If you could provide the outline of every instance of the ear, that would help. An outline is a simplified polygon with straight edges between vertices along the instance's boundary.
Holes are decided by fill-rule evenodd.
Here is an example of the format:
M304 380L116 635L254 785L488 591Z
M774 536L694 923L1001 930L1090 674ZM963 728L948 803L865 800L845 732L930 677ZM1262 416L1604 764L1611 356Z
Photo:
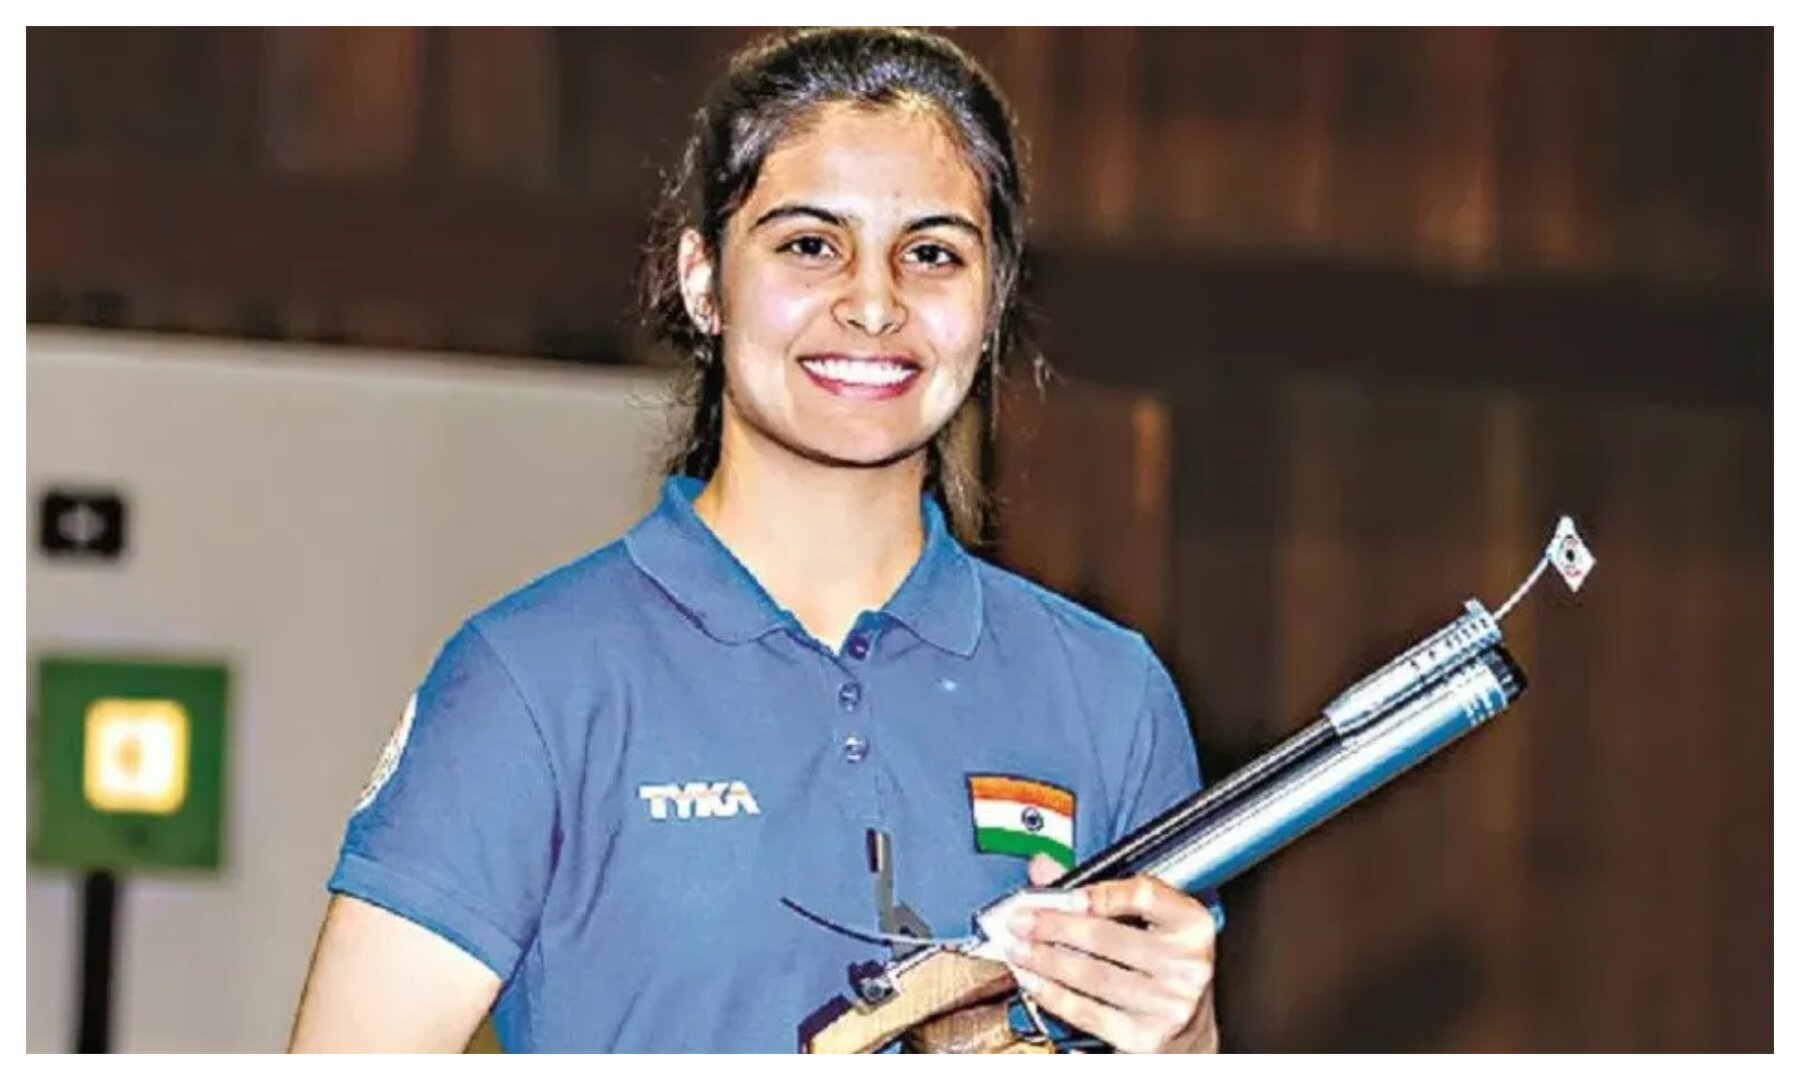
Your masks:
M684 305L693 324L704 335L712 336L720 333L720 320L716 299L716 278L714 264L699 233L691 228L682 231L678 246L678 270Z

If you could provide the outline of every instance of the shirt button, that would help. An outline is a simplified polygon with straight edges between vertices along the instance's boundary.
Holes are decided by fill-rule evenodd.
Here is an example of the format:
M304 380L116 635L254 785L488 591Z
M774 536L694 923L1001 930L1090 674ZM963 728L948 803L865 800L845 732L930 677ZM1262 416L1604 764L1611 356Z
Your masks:
M840 688L838 697L841 707L846 711L855 709L860 702L862 691L860 684L853 682L846 682Z
M867 656L870 646L868 639L860 634L851 637L847 643L846 650L853 659L861 660Z
M859 763L867 757L869 745L866 739L856 735L850 735L844 740L843 751L845 760L851 764Z

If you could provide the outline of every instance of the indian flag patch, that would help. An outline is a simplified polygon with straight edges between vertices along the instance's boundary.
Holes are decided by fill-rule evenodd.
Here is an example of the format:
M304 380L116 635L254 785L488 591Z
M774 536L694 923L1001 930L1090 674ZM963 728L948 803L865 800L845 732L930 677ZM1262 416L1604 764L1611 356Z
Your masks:
M977 851L1026 857L1042 852L1070 869L1075 865L1073 841L1075 801L1073 793L1043 782L1007 776L971 775L968 779Z

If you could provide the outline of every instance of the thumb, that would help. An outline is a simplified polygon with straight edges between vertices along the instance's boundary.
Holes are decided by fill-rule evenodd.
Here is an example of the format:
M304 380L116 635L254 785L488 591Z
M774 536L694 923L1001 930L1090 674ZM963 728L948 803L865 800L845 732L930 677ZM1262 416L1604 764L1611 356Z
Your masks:
M1048 885L1064 875L1065 869L1060 863L1048 856L1040 853L1032 856L1028 865L1028 878L1031 885L1040 887Z

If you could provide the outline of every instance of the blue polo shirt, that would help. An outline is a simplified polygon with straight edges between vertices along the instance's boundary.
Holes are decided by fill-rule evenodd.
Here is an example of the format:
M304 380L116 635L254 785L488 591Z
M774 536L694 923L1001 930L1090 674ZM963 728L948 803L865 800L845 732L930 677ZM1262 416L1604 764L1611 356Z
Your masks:
M351 819L329 888L398 913L458 945L504 980L493 1016L501 1043L511 1051L795 1051L808 1016L848 990L850 969L889 958L886 948L824 930L781 903L786 897L838 923L873 928L879 922L868 830L890 836L893 896L943 936L967 935L974 910L1025 883L1025 857L977 849L970 777L1018 778L1072 797L1075 857L1084 859L1200 787L1194 746L1173 683L1142 637L966 552L929 496L922 501L926 539L920 559L886 606L860 615L839 652L815 640L769 596L693 511L696 479L668 480L658 507L620 539L500 600L463 623L428 672L377 780Z

